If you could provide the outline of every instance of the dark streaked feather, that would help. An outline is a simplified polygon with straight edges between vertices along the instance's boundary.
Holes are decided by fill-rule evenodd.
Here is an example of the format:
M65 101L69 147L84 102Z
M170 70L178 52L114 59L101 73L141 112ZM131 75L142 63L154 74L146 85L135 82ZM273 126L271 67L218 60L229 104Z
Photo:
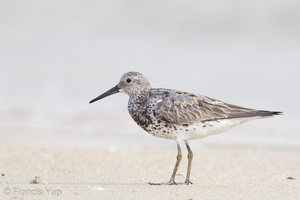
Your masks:
M160 120L176 124L191 124L197 122L209 121L214 120L235 118L258 117L270 116L280 114L280 112L275 112L259 110L251 109L225 103L216 99L210 98L205 96L189 93L171 90L165 89L153 89L151 93L158 95L163 100L157 103L157 111L156 109L157 116Z

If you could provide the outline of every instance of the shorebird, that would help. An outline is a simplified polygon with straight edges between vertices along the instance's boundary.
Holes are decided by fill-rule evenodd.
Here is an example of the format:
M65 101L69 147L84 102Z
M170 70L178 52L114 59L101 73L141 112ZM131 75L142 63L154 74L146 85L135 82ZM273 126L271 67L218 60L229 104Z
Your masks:
M169 181L165 183L148 183L152 185L176 185L175 178L182 157L181 148L181 144L185 143L188 153L188 167L185 182L180 184L192 184L190 177L193 155L190 147L188 141L194 139L198 139L223 132L250 120L269 117L280 114L283 112L261 110L246 108L226 103L222 101L199 94L195 94L171 89L157 88L152 88L147 78L140 73L136 72L128 72L123 75L117 85L89 102L92 103L96 101L119 92L129 95L128 110L131 116L137 124L147 132L154 136L167 139L174 139L177 144L177 160L171 177Z

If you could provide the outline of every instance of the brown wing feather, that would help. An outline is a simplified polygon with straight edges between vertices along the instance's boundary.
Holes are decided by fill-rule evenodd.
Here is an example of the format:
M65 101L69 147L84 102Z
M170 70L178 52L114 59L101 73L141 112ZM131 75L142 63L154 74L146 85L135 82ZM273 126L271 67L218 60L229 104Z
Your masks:
M261 111L237 106L225 103L221 101L211 98L205 96L182 92L176 92L166 96L162 101L157 104L158 108L158 116L161 120L176 124L189 124L197 122L213 120L231 118L250 117L259 116L263 116L261 112L267 112L266 116L273 115L268 111Z

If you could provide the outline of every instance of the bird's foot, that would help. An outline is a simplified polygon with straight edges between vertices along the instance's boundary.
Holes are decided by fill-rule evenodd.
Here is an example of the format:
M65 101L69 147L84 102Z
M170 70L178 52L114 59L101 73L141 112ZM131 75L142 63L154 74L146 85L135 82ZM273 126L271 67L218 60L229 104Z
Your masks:
M183 184L190 185L188 184L193 184L190 180L186 180Z

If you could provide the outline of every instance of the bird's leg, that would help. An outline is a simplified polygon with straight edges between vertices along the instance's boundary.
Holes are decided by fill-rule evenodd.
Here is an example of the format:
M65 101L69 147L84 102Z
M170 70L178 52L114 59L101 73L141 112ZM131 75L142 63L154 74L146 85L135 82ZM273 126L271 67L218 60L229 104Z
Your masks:
M176 185L175 178L178 168L182 158L181 150L180 141L177 141L176 139L177 145L177 151L178 149L177 159L172 175L169 181L170 182L164 183L148 183L151 185Z
M171 185L176 184L175 182L175 178L179 165L181 161L182 157L180 142L177 142L177 151L178 149L177 159L172 175L168 183Z
M193 153L190 148L187 140L186 139L185 144L186 145L188 152L188 157L187 155L188 159L188 167L187 172L186 179L184 183L185 184L193 184L190 180L191 164L192 166Z

